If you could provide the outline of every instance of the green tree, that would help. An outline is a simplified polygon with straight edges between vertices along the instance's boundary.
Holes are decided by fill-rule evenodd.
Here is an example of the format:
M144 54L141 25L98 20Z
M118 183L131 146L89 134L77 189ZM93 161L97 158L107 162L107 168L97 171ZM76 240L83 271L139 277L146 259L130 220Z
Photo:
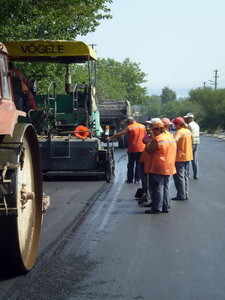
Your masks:
M191 90L189 94L190 94L190 100L192 104L199 106L198 116L199 116L202 129L206 129L211 132L213 132L219 129L225 129L225 122L224 118L225 112L225 89L214 90L210 88L206 88L202 89Z
M147 88L142 86L146 81L145 78L147 75L146 73L142 72L140 68L140 64L135 62L131 62L129 58L127 58L123 61L122 66L121 79L122 81L125 85L126 91L129 98L128 98L132 104L140 104L146 101L147 92Z
M99 99L126 99L127 95L125 85L123 81L121 79L121 63L110 58L106 59L99 59L97 65L97 94Z
M146 102L141 106L141 114L148 117L148 119L156 117L160 117L161 113L161 100L160 96L156 95L151 95L153 96L148 96L148 98Z
M194 103L187 99L187 100L180 101L178 100L162 104L161 111L161 118L166 117L170 119L174 119L176 117L181 116L181 117L185 115L189 112L194 112L198 111L197 106L199 105L194 104Z
M107 7L107 3L112 3L112 0L14 0L6 1L2 0L0 14L0 23L1 27L0 36L1 41L21 40L30 39L59 39L74 40L78 34L84 35L95 30L102 19L111 18L110 11ZM15 65L22 70L29 79L35 75L46 76L41 80L38 89L45 92L49 84L49 78L55 79L57 87L61 93L64 89L64 83L62 80L65 74L65 68L57 64L42 64L16 63ZM71 66L72 74L76 70L76 66ZM82 78L82 74L78 72L78 79ZM82 68L78 69L79 72Z
M161 103L164 104L170 102L176 101L177 99L176 93L174 91L167 87L164 87L162 91L161 98Z
M9 1L0 1L2 2L0 13L0 23L1 29L0 36L0 40L4 41L30 39L75 39L77 35L85 35L90 32L94 31L96 27L100 24L100 20L104 19L111 18L110 11L106 4L108 3L112 3L112 0L11 0Z
M132 62L127 58L122 63L114 60L114 59L109 58L107 59L98 59L97 73L98 99L125 99L129 100L133 104L139 104L143 102L147 99L147 88L142 86L145 81L146 74L141 71L138 63Z
M169 102L162 105L161 110L161 117L168 117L171 119L177 116L184 116L188 112L192 112L195 116L196 120L200 126L201 130L206 130L210 132L214 132L221 129L225 129L225 117L224 119L225 111L225 89L214 90L211 88L206 88L204 89L194 89L189 92L189 96L186 100L180 101Z

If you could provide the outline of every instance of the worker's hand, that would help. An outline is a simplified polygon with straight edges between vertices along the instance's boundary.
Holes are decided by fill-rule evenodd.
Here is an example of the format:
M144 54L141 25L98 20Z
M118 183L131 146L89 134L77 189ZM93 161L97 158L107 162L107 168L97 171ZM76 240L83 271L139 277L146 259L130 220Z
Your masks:
M113 136L115 135L107 137L107 140L110 141L116 138Z
M155 135L154 134L153 130L150 130L149 138L151 139L154 138Z
M150 138L148 134L147 134L143 137L142 142L145 144L147 144Z

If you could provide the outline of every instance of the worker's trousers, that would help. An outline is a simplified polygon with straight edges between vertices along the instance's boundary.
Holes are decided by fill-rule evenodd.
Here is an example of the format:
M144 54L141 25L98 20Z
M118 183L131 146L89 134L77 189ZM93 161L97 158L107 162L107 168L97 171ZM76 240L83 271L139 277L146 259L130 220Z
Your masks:
M191 161L193 170L193 175L194 177L198 177L199 173L198 175L198 156L197 158L198 150L197 152L198 148L198 144L193 144L193 160Z
M149 186L151 191L152 209L154 210L161 211L165 211L170 209L169 189L169 175L149 174Z
M176 197L179 199L184 200L188 199L189 183L188 173L189 161L185 161L187 162L177 162L175 163L176 171L177 173L173 175L175 185L177 192L177 193Z
M199 174L198 159L198 144L194 144L192 145L193 153L193 159L190 163L191 163L193 172L193 176L194 178L198 178ZM190 178L190 165L189 163L188 169L188 175Z
M128 152L128 157L127 174L127 180L130 182L136 181L140 181L141 177L140 174L140 157L142 152Z
M140 174L142 185L142 186L144 193L146 193L148 188L147 178L147 174L145 173L144 172L144 164L142 161L140 164Z

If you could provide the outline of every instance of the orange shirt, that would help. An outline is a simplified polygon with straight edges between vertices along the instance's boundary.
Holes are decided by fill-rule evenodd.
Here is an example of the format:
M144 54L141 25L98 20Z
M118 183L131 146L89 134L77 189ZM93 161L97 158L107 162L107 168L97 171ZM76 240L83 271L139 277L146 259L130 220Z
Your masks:
M176 162L182 162L189 161L193 160L192 140L192 134L190 130L186 128L180 128L182 129L178 129L174 136L175 139L178 138L177 143L177 149Z
M146 134L146 127L142 124L138 123L134 123L127 126L128 132L127 131L128 141L128 152L143 152L144 148L145 150L145 145L142 141L143 138Z
M166 134L167 133L162 133L159 135L154 137L154 138L157 142L158 145L155 151L152 152L149 156L146 162L145 171L145 173L150 173L164 175L172 175L176 173L175 165L176 151L176 143L172 135L171 136Z

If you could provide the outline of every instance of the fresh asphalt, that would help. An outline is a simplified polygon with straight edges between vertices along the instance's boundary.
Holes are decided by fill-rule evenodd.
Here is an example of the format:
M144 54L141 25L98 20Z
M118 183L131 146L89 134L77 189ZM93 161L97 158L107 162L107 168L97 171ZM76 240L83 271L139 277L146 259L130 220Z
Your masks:
M5 281L0 284L2 294L7 300L16 299L65 299L72 300L95 299L128 299L165 300L169 299L180 300L198 300L225 299L225 263L224 259L225 245L224 233L225 229L224 217L225 211L224 173L225 169L225 142L223 138L202 136L199 152L200 175L198 180L190 179L190 190L189 201L171 201L171 210L168 214L154 215L146 215L143 207L139 207L134 197L138 186L134 184L126 184L126 152L121 152L116 163L117 168L115 180L100 192L97 198L90 195L90 202L85 198L81 199L84 192L90 193L92 186L84 182L83 191L81 187L76 187L73 182L57 183L46 182L46 193L50 192L52 199L51 208L45 217L42 230L41 255L34 269L25 276L14 281L14 285L9 286L8 292L4 294ZM171 197L176 195L172 178L170 184ZM82 202L75 209L74 199ZM45 241L49 236L53 241L49 243ZM88 206L88 212L84 213Z

